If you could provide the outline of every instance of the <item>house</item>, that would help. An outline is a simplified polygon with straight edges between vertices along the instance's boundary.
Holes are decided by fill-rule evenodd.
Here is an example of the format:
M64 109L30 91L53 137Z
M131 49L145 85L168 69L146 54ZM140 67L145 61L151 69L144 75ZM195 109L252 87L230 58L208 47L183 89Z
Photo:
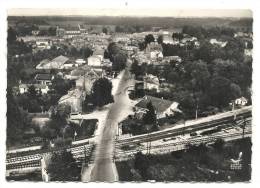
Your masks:
M29 88L29 87L33 85L35 88L35 89L38 93L47 94L49 90L49 89L48 85L38 84L20 84L19 87L19 92L20 94L27 93Z
M99 67L101 67L101 64L102 60L100 56L96 55L91 55L93 56L88 57L87 62L88 62L88 66Z
M175 42L174 42L172 37L169 35L163 35L163 41L161 41L165 44L175 44Z
M45 59L39 63L36 67L36 69L46 70L57 69L62 69L65 67L63 66L68 60L69 62L69 58L68 58L64 56L61 55L57 57L50 61L51 60Z
M73 69L79 66L78 65L78 64L72 61L67 61L65 64L64 62L63 69L68 69L66 70L70 69Z
M155 89L158 93L160 85L158 77L150 74L147 75L143 77L144 83L144 89L150 90Z
M59 99L58 104L62 104L69 105L71 108L71 113L77 112L80 113L82 112L82 104L85 98L85 92L81 90L77 89L72 90L68 91L68 94L63 96Z
M104 56L104 54L105 50L99 47L100 48L98 48L93 52L93 56L97 56L100 57L101 61L103 60Z
M88 94L92 93L91 92L92 87L94 82L102 76L103 75L99 74L101 73L96 71L92 69L90 70L89 71L85 73L85 75L80 76L76 81L76 88L80 89L81 91L82 89Z
M37 84L46 85L51 85L51 82L53 79L55 77L49 74L36 74L35 79Z
M164 118L169 116L173 116L175 112L179 111L178 106L179 104L176 102L174 102L151 96L147 96L147 95L143 97L141 101L136 104L134 108L135 112L135 116L138 118L140 118L146 113L147 109L147 105L150 101L151 102L155 109L155 112L158 120L159 119Z
M71 38L81 35L81 32L79 27L67 27L61 28L57 26L56 32L56 36L66 38Z
M235 100L235 104L239 106L245 106L246 105L248 101L245 97L240 97L242 98L238 98Z
M32 35L36 36L39 35L40 31L38 30L32 30Z
M210 39L210 41L209 41L212 45L216 45L222 48L226 46L227 45L227 41L219 41L216 39Z
M158 60L162 60L163 56L162 52L158 50L154 50L156 51L151 51L150 54L150 58L153 59Z
M63 65L68 61L69 61L69 58L68 58L64 56L61 55L55 58L50 62L51 64L52 69L63 69Z
M47 40L37 40L36 43L36 47L39 49L50 49L52 45L52 42Z
M91 70L91 66L90 68L88 65L85 65L78 67L70 71L70 73L65 75L64 78L67 79L72 80L76 80L80 78L82 76L87 72Z
M79 65L86 64L86 61L83 59L77 59L76 58L75 63Z
M49 59L45 59L41 61L36 67L37 70L46 69L50 69L50 60Z
M162 59L165 61L170 62L172 61L177 63L181 63L182 61L181 57L177 56L166 56Z
M253 50L251 49L244 49L244 55L247 56L252 57L253 53Z
M119 33L117 33L111 36L111 40L114 42L125 42L125 43L129 41L130 41L130 39L126 34L122 33L123 34Z

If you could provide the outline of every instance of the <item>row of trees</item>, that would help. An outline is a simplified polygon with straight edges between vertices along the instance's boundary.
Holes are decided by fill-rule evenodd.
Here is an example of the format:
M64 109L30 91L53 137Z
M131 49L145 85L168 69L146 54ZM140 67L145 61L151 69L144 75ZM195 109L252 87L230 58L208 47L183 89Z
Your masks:
M213 27L207 28L195 26L187 25L185 27L184 25L182 32L191 36L197 37L198 39L211 38L219 38L223 36L227 36L232 37L234 36L235 30L231 28L227 27ZM178 35L174 34L173 37L176 37L182 39L183 37L182 35Z
M115 28L115 32L122 33L134 33L138 32L136 33L140 32L149 31L151 30L151 27L150 26L142 25L143 26L139 25L132 26L130 25L125 25L121 26L117 25Z

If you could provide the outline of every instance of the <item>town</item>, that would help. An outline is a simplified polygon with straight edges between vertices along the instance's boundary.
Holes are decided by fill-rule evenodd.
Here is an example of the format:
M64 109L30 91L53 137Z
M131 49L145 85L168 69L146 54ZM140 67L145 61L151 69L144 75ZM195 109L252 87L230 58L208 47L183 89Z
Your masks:
M218 181L235 182L247 181L251 180L252 90L252 58L253 43L252 18L223 19L211 18L171 18L65 17L30 17L8 16L7 59L7 123L6 180L11 181L80 181L84 182L97 181L113 182L118 181L155 181L214 182Z

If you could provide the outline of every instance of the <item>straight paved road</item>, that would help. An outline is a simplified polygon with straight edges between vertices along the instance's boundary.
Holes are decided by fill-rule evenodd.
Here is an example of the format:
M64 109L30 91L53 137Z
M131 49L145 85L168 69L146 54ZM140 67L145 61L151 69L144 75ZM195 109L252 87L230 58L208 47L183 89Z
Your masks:
M132 112L132 109L130 101L126 92L125 93L126 88L133 84L130 73L126 69L119 84L118 90L114 96L114 102L111 107L108 113L106 121L102 135L99 135L102 137L100 141L97 145L96 150L94 155L95 157L94 166L91 172L90 181L94 181L111 182L117 181L117 173L115 165L113 161L114 151L114 141L116 134L117 130L118 122L122 121L128 114Z

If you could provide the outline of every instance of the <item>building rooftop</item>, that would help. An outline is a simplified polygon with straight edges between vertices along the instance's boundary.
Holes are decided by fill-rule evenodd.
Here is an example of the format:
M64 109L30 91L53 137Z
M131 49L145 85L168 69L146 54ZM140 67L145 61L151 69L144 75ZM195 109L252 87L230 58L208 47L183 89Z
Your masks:
M51 80L52 79L52 75L48 74L37 74L35 77L36 80Z
M147 104L150 102L151 102L157 112L163 112L167 109L174 103L176 103L176 107L178 104L178 103L167 100L151 96L145 95L147 96L144 96L142 100L134 106L141 108L147 108Z

